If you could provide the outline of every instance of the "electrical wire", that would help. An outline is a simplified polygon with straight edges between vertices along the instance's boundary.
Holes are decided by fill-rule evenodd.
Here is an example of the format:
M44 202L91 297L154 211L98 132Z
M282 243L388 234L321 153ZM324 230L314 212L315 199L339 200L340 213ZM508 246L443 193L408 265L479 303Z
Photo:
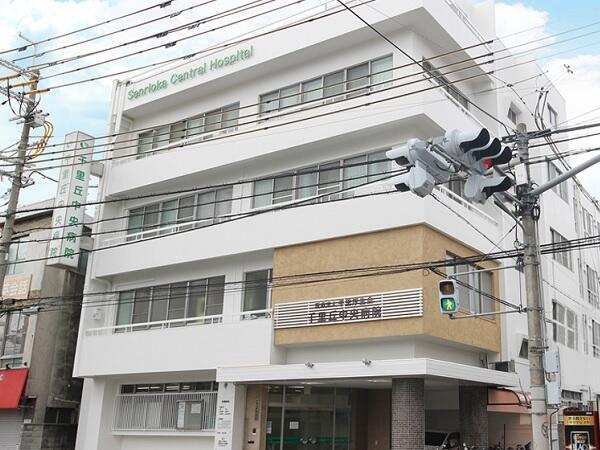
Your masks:
M166 15L154 18L116 30L98 35L72 43L28 55L16 58L11 61L16 64L20 61L37 57L45 56L51 53L94 41L143 26L168 18L173 18L178 16L181 14L217 1L218 0L207 0L198 4L187 7ZM39 64L31 67L37 67L42 66L45 64Z
M175 0L167 0L150 6L106 20L74 30L47 38L21 46L5 50L0 51L0 54L10 53L16 51L24 51L30 47L56 40L98 27L104 25L129 17L157 8L164 8L171 5Z

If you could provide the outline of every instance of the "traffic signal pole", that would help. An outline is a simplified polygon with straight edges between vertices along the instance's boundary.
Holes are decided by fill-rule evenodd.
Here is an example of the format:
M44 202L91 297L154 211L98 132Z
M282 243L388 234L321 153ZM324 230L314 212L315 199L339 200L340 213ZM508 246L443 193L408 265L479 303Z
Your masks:
M528 137L525 123L517 126L517 141L519 156L526 165L526 183L522 191L518 193L521 204L520 213L522 217L524 248L523 266L525 276L528 331L528 354L530 377L531 405L532 437L533 450L549 450L549 443L547 433L548 426L546 392L545 388L546 380L544 366L544 357L546 346L544 335L544 310L540 288L541 284L539 244L537 230L537 221L539 217L539 195L531 194L532 188L531 174L528 163L529 159Z

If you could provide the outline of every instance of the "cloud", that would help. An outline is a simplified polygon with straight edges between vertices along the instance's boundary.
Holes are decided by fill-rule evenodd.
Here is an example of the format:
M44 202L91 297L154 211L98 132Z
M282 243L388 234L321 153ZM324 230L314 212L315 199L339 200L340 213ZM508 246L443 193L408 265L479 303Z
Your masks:
M501 3L495 3L496 23L496 28L497 34L508 48L528 42L544 39L548 44L553 39L545 39L551 34L546 30L550 17L549 12L538 10L520 3L513 4ZM529 49L539 45L534 43L527 45L522 45L515 49L515 52Z

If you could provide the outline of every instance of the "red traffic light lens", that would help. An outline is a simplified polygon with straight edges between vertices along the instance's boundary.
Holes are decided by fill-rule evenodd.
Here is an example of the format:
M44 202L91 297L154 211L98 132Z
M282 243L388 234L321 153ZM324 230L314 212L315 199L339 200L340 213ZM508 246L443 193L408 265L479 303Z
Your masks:
M444 280L439 282L439 289L442 294L445 295L454 295L455 293L455 287L453 281L449 280Z

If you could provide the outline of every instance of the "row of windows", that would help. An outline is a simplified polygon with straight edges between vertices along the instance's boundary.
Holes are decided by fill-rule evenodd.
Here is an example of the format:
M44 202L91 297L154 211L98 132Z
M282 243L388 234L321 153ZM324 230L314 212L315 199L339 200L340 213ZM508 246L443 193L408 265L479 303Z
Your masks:
M183 230L195 227L199 228L221 221L226 220L231 211L233 188L229 187L221 189L183 197L152 204L130 210L129 214L127 231L129 235L142 232L146 232L157 229L182 224L178 229ZM175 231L175 226L152 233L146 233L143 237L150 237L160 234L167 234ZM195 223L185 225L189 222ZM132 236L129 240L135 239Z
M175 383L133 384L121 385L120 390L120 394L137 394L160 393L192 392L218 391L218 382L207 381L205 382L179 382Z
M203 114L199 115L168 125L144 132L139 134L137 152L143 153L182 139L192 137L204 133L226 129L233 129L238 126L239 109L240 105L239 102L212 110Z
M448 266L447 271L448 275L461 274L456 276L458 287L458 296L461 308L467 310L472 313L487 313L495 311L493 301L490 297L493 293L493 277L491 272L475 272L482 268L469 264L459 264L452 266ZM446 260L450 263L456 260L457 256L448 253Z
M345 98L364 94L370 86L374 89L383 87L385 82L392 79L393 55L388 55L383 57L372 60L282 88L259 96L259 114L265 114L293 106L303 102L329 98L333 101L337 100L339 95L353 89ZM214 131L236 129L239 117L240 103L238 102L188 118L173 124L167 125L143 132L138 135L137 153L141 154L179 140ZM205 135L204 140L211 137Z
M349 189L369 182L373 182L385 177L385 173L391 170L391 161L386 158L384 150L372 153L358 156L339 161L331 162L301 169L288 174L283 174L271 179L262 180L254 182L254 190L253 207L256 208L308 197L333 193L342 189ZM351 166L355 164L362 164L364 165ZM350 196L351 192L345 195Z
M169 324L171 326L180 326L190 323L207 323L220 322L223 311L225 284L225 275L203 279L142 288L120 292L116 321L116 325L141 324L134 329L145 329L154 327L147 322L161 322L166 320L187 319L191 320ZM245 273L244 281L243 311L248 312L268 309L268 304L271 273L269 269ZM155 326L162 327L162 323Z
M384 150L304 168L285 174L255 182L252 207L256 208L317 195L325 195L342 189L349 189L369 182L373 182L385 177L392 167L392 162L386 158ZM144 232L143 238L211 225L228 219L232 211L233 187L195 194L143 206L129 210L127 232L129 240L136 240L134 234ZM323 200L336 199L335 195ZM344 197L349 197L353 193L345 193Z
M375 89L382 87L384 82L392 79L392 71L393 61L392 54L384 57L375 59L347 68L275 90L260 96L260 113L265 114L281 110L306 102L326 98L337 100L336 96L352 90L346 98L364 94L369 86L374 85ZM366 89L358 89L362 87Z

